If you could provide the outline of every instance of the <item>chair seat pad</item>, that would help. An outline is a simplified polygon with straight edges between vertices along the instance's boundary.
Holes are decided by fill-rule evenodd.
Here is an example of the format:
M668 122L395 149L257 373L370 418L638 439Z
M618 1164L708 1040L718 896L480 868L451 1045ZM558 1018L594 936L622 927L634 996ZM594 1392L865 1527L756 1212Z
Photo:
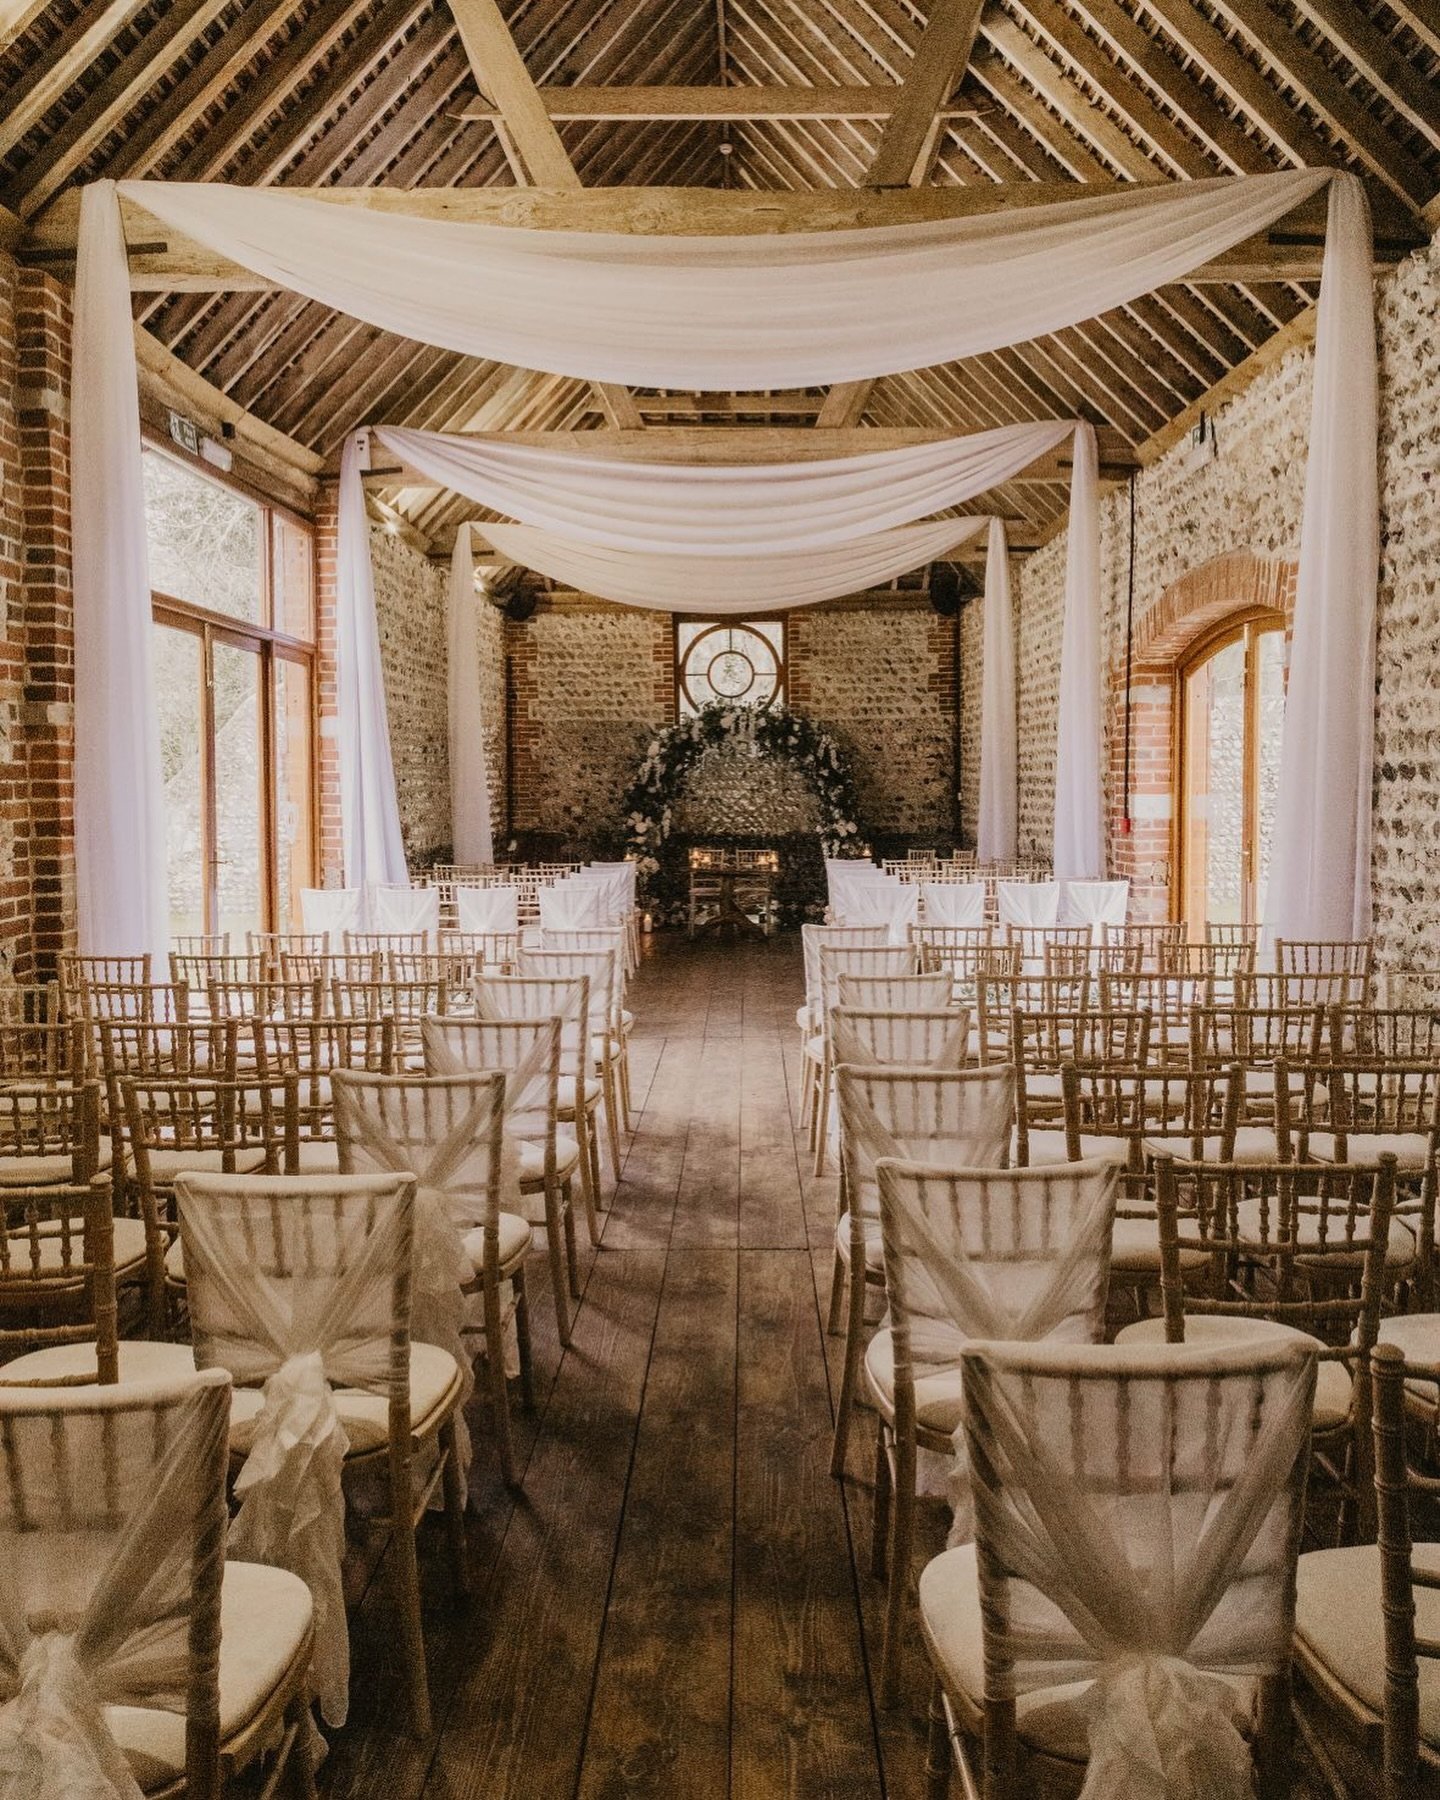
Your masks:
M146 1235L143 1221L126 1217L116 1217L113 1222L114 1267L117 1275L128 1273L144 1263L146 1255ZM63 1240L59 1233L46 1231L39 1239L39 1266L42 1271L50 1272L59 1270L63 1265ZM17 1237L11 1242L12 1267L17 1274L30 1267L30 1244L26 1239ZM83 1257L83 1245L77 1234L71 1241L71 1263Z
M1065 1133L1063 1129L1033 1129L1028 1132L1029 1167L1067 1162ZM1083 1158L1109 1158L1125 1164L1129 1151L1129 1143L1125 1138L1081 1133L1080 1150ZM1012 1133L1011 1160L1012 1167L1017 1163L1017 1136Z
M219 1728L222 1746L254 1721L304 1648L312 1626L313 1600L303 1580L285 1570L250 1563L227 1562L224 1567L220 1603ZM185 1766L185 1721L182 1715L149 1708L106 1706L106 1721L143 1791L159 1788L183 1775Z
M519 1178L522 1183L543 1183L545 1172L545 1147L543 1143L521 1140L518 1145L519 1161ZM555 1143L556 1175L562 1181L572 1173L579 1160L579 1148L576 1139L570 1134L557 1132Z
M0 1156L0 1187L39 1187L68 1183L72 1180L74 1167L70 1154L38 1155Z
M1281 1338L1319 1345L1319 1340L1282 1322L1236 1316L1196 1314L1184 1318L1186 1343L1225 1344ZM1319 1362L1312 1422L1316 1431L1338 1430L1349 1422L1352 1386L1348 1367L1334 1359ZM1123 1327L1116 1335L1116 1344L1155 1345L1165 1342L1164 1318L1148 1318Z
M335 1141L322 1139L302 1139L299 1145L298 1173L307 1175L336 1174L340 1173L338 1145Z
M865 1248L865 1259L867 1270L883 1274L883 1241L880 1219L867 1217L863 1221ZM837 1251L847 1266L850 1260L851 1245L852 1215L848 1212L841 1217L836 1226L835 1241Z
M951 1373L917 1376L915 1383L917 1424L925 1430L949 1435L959 1426L963 1412L963 1390L961 1373L958 1369ZM888 1328L875 1333L866 1349L864 1361L865 1372L878 1408L887 1419L893 1417L895 1384L893 1335Z
M1058 1073L1046 1072L1027 1072L1025 1076L1025 1088L1028 1099L1059 1102L1063 1098L1063 1087L1062 1078Z
M224 1154L221 1150L151 1149L148 1158L153 1181L168 1185L179 1175L187 1173L225 1173ZM263 1170L266 1158L263 1148L248 1148L234 1152L232 1173L249 1174Z
M1160 1251L1158 1217L1120 1216L1114 1220L1112 1232L1111 1268L1118 1272L1135 1274L1160 1271ZM1205 1251L1182 1250L1180 1254L1181 1268L1190 1269L1204 1266L1208 1259Z
M498 1220L499 1257L502 1272L523 1261L532 1245L532 1228L528 1220L513 1214L502 1212ZM477 1274L483 1271L484 1263L484 1228L478 1227L466 1233L463 1240L464 1250Z
M823 1063L825 1056L825 1038L823 1032L818 1032L805 1040L804 1054L807 1059L816 1063Z
M412 1437L425 1437L440 1423L461 1390L460 1373L453 1356L442 1348L414 1341L410 1346L410 1402ZM350 1455L362 1454L382 1448L389 1439L387 1395L339 1388L334 1390L336 1408L349 1441ZM247 1453L253 1442L255 1422L264 1403L260 1387L235 1388L231 1403L230 1444L232 1452Z
M172 1381L196 1371L191 1346L157 1341L126 1339L118 1344L118 1368L120 1383L144 1383ZM53 1382L93 1373L96 1367L94 1344L50 1345L0 1365L0 1384Z
M1399 1172L1420 1173L1429 1167L1430 1143L1426 1133L1374 1133L1352 1132L1346 1136L1346 1163L1351 1166L1369 1167L1378 1166L1379 1157L1386 1154L1395 1156ZM1319 1161L1334 1162L1338 1160L1335 1134L1328 1132L1311 1132L1306 1143L1310 1157Z
M1386 1261L1389 1267L1404 1267L1414 1262L1417 1248L1414 1234L1405 1218L1392 1214L1387 1240ZM1338 1207L1327 1222L1325 1260L1339 1267L1352 1263L1357 1266L1363 1261L1364 1250L1358 1247L1351 1251L1341 1249L1346 1233L1346 1219L1343 1207ZM1237 1210L1237 1222L1240 1232L1257 1242L1261 1241L1261 1209L1258 1200L1242 1201ZM1317 1213L1305 1211L1297 1219L1297 1241L1300 1247L1320 1244L1320 1219ZM1355 1223L1357 1239L1364 1239L1367 1219L1358 1214ZM1274 1241L1277 1225L1273 1204L1269 1216L1269 1238Z
M1418 1313L1401 1315L1381 1320L1379 1328L1379 1342L1396 1345L1409 1363L1429 1365L1440 1363L1440 1313ZM1406 1382L1406 1394L1419 1401L1428 1415L1434 1412L1437 1391L1434 1381L1415 1380Z
M798 1008L795 1015L796 1025L801 1032L807 1036L813 1033L818 1027L817 1009L813 1006L811 1002L807 1001Z
M1302 1657L1312 1659L1377 1716L1383 1711L1386 1660L1381 1602L1379 1550L1373 1544L1309 1552L1300 1556L1297 1569L1296 1646ZM1418 1659L1420 1735L1430 1745L1440 1745L1440 1660L1423 1656ZM1416 1635L1433 1640L1440 1636L1440 1589L1415 1587ZM1423 1543L1415 1545L1415 1568L1440 1575L1440 1545Z
M1232 1160L1241 1163L1273 1164L1280 1159L1274 1129L1263 1124L1237 1127ZM1146 1157L1168 1156L1177 1160L1191 1160L1192 1142L1187 1136L1145 1138L1143 1147ZM1201 1160L1212 1162L1221 1161L1221 1134L1204 1135L1201 1140Z
M575 1110L572 1101L574 1090L573 1076L562 1079L561 1090L561 1099L556 1115L563 1119L573 1119ZM587 1111L598 1105L603 1095L602 1083L598 1080L587 1078L583 1084L584 1104Z
M968 1543L945 1551L928 1563L919 1580L919 1607L923 1633L937 1672L948 1693L963 1697L978 1712L984 1701L984 1652L975 1545ZM1089 1759L1088 1720L1081 1704L1091 1684L1086 1681L1033 1690L1016 1698L1016 1729L1021 1745L1033 1753L1082 1765ZM1255 1683L1228 1676L1241 1699L1254 1705Z
M619 1017L621 1035L628 1036L633 1030L635 1022L635 1016L631 1010L621 1007Z

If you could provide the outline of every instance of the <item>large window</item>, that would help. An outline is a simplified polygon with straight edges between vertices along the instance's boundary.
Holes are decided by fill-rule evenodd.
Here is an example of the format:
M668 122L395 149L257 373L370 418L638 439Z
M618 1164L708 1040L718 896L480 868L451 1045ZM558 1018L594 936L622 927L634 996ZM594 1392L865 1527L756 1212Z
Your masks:
M1203 938L1206 923L1263 924L1285 698L1284 619L1276 613L1256 613L1204 642L1179 672L1181 736L1180 834L1183 912L1190 938Z
M763 706L785 698L785 629L783 620L772 619L733 621L682 619L676 625L677 691L681 715L692 714L711 701L724 700L738 705Z
M148 447L144 457L149 559L154 601L157 685L168 846L170 920L172 933L229 932L233 948L243 948L245 931L298 924L300 888L313 884L315 864L314 773L314 558L312 534L303 524L161 451Z

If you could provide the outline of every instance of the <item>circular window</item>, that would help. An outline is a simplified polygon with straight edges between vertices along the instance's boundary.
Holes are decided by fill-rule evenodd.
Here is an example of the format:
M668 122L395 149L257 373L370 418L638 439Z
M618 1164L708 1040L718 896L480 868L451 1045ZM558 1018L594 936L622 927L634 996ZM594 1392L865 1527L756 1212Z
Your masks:
M765 628L723 624L701 628L683 649L680 673L685 697L695 709L717 700L751 706L765 706L777 697L781 684L780 650Z

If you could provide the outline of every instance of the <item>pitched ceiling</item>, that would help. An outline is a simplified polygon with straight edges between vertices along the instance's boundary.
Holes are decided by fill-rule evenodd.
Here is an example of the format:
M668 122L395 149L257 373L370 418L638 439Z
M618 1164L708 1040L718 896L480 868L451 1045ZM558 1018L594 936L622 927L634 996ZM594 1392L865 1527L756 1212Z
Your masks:
M604 87L872 87L938 77L940 118L920 170L934 184L1184 178L1332 163L1361 172L1388 217L1422 214L1440 188L1440 9L1425 0L986 0L964 76L915 60L928 16L974 18L962 0L928 0L924 11L897 0L500 0L529 77L544 90ZM32 221L68 186L102 175L312 186L440 187L512 184L523 168L491 91L481 96L449 0L0 0L0 203ZM628 395L415 345L286 293L138 295L136 313L153 336L247 410L329 459L352 426L371 420L449 429L583 429L606 423L859 424L967 429L1076 410L1138 447L1309 306L1308 283L1268 281L1252 285L1177 285L1029 345L844 391L742 397L643 394ZM584 186L847 187L872 179L884 121L865 117L562 120L558 138ZM997 504L1038 532L1064 510L1064 486L1035 482L1006 489ZM439 543L468 508L414 488L394 496L406 517Z

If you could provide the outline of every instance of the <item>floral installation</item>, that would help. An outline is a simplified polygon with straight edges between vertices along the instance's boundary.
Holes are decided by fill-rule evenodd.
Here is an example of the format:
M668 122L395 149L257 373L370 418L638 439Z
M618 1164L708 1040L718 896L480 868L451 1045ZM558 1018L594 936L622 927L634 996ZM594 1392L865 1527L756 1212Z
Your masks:
M660 873L659 854L671 832L673 807L693 769L707 751L726 745L747 745L752 756L782 758L802 773L814 788L820 811L819 835L824 855L865 857L870 853L859 832L854 783L846 757L836 741L813 722L778 705L755 709L715 700L654 736L622 802L628 854L636 859L642 880Z

